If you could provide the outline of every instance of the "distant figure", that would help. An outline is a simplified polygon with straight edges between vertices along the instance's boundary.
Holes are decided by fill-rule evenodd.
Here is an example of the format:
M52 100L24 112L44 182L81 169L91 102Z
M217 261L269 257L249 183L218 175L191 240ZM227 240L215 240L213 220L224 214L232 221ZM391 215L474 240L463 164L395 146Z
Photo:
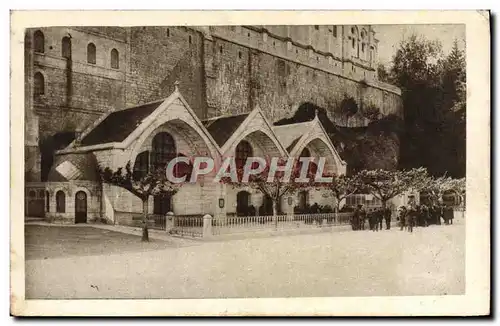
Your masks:
M390 230L391 224L391 209L387 207L383 210L383 216L385 220L386 224L386 230Z
M403 230L405 227L406 229L406 217L408 213L406 208L405 206L401 206L399 210L399 218L398 216L400 226L400 230Z
M380 211L377 209L376 209L372 211L369 216L370 229L373 231L377 231L378 233L379 227L380 215Z
M358 205L354 211L354 212L351 218L351 222L352 230L358 230L359 223L361 212L361 205Z
M447 205L446 204L443 210L444 212L443 211L444 216L445 224L448 225L453 223L453 209L451 206Z
M408 231L412 233L418 217L419 213L416 207L411 207L407 214L406 215L406 222Z
M364 230L365 228L365 222L367 218L367 213L363 206L364 205L360 205L360 210L359 225L358 229L360 230Z
M429 211L428 207L424 204L420 206L420 213L422 226L427 227L429 224Z

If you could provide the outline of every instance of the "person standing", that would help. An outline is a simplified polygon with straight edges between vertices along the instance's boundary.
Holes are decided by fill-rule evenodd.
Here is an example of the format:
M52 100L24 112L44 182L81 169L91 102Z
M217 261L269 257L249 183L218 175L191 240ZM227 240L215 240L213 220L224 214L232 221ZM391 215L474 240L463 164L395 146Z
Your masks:
M406 220L407 210L405 206L400 207L399 216L400 230L403 230L406 226Z
M383 211L386 224L386 230L390 230L391 224L391 209L389 207L385 207L384 211Z
M407 216L406 221L407 227L409 232L413 233L413 227L415 226L419 213L416 207L414 206L410 208L410 209L406 215Z
M360 230L364 230L365 228L365 222L367 218L367 213L365 209L361 204L359 223L359 228Z

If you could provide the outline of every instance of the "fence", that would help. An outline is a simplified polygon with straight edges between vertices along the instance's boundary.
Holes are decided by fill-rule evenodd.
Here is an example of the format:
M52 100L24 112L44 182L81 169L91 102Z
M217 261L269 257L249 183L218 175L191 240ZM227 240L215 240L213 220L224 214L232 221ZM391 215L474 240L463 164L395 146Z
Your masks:
M329 227L339 225L346 225L350 223L350 220L353 213L347 213L302 214L291 215L265 216L232 216L221 219L215 219L208 215L204 217L200 215L191 216L153 215L148 216L148 227L152 229L164 230L172 234L181 236L198 237L217 235L243 233L248 233L267 230L272 231L278 230L308 228Z
M212 234L215 235L241 233L247 233L265 230L276 230L308 228L327 227L349 224L351 219L352 213L326 213L322 214L303 214L270 216L255 216L229 217L224 220L219 221L215 220L212 224Z
M174 234L182 236L199 237L203 237L203 229L204 225L203 216L199 215L194 216L167 216L167 219L171 219L168 232Z

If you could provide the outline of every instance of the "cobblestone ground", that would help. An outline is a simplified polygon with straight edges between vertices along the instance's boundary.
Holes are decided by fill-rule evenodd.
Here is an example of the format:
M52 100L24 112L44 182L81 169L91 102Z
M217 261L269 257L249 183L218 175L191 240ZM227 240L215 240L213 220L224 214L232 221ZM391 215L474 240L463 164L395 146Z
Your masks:
M418 228L411 234L397 229L385 230L379 232L363 231L352 231L203 243L186 247L155 248L156 250L116 252L86 256L76 255L53 258L29 259L26 263L26 298L211 298L260 297L335 296L433 295L463 294L465 290L465 226L459 220L453 225Z

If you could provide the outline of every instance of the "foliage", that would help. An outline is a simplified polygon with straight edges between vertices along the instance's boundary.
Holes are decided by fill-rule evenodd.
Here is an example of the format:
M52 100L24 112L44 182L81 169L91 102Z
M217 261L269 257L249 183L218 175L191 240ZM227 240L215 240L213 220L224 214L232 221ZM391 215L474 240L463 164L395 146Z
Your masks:
M440 43L413 35L400 43L398 50L392 61L392 65L389 75L389 81L402 88L402 96L405 126L404 132L401 136L401 149L400 168L408 168L426 166L431 174L435 176L442 175L447 172L451 177L463 177L465 173L465 116L466 90L465 56L463 51L459 49L457 41L448 57L443 56Z
M355 115L358 111L359 109L358 105L353 97L345 95L344 96L344 97L340 104L340 112L344 115L348 117Z
M134 174L132 170L130 160L124 168L120 167L116 171L112 171L109 167L104 168L101 173L102 181L126 189L142 200L146 200L151 196L169 196L175 194L178 190L180 185L169 181L166 176L165 169L161 168L154 169L142 175Z
M335 198L336 199L337 211L339 211L341 202L349 196L357 192L361 187L360 179L356 175L351 177L344 175L337 176L333 176L333 182L322 185L324 188L328 189Z
M362 113L364 117L370 120L378 120L381 114L380 108L375 105L376 104L370 103L363 107Z
M228 177L221 178L221 182L236 187L249 187L260 191L264 196L268 196L271 200L273 204L273 215L275 218L275 226L277 226L277 221L276 216L278 213L278 207L281 200L284 196L295 193L301 189L308 189L312 187L314 183L315 170L314 165L310 165L306 176L311 181L307 182L297 182L296 179L300 176L301 170L301 162L294 162L294 163L290 172L290 177L287 179L285 172L279 171L276 172L272 181L267 180L270 173L270 164L266 164L266 166L261 173L249 176L248 182L241 182L244 170L243 167L238 168L236 172L238 179L236 182ZM278 161L278 166L284 166L287 158L283 158Z
M370 170L364 170L358 173L357 177L362 184L362 190L366 191L381 200L384 207L386 207L387 201L403 193L408 190L419 190L427 184L428 176L427 172L425 168L418 168L404 171Z
M422 188L428 195L431 202L435 204L439 203L442 199L444 194L449 191L454 191L458 195L462 197L465 195L465 178L455 179L450 177L442 176L437 178L428 177L426 181L425 187Z
M178 191L180 184L175 184L168 180L165 172L165 168L153 168L146 173L141 174L135 173L132 170L130 160L124 168L121 167L114 171L108 167L100 170L101 181L107 183L126 189L143 201L143 232L142 241L149 241L148 228L147 226L148 206L147 202L150 196L156 196L165 197L173 195Z

